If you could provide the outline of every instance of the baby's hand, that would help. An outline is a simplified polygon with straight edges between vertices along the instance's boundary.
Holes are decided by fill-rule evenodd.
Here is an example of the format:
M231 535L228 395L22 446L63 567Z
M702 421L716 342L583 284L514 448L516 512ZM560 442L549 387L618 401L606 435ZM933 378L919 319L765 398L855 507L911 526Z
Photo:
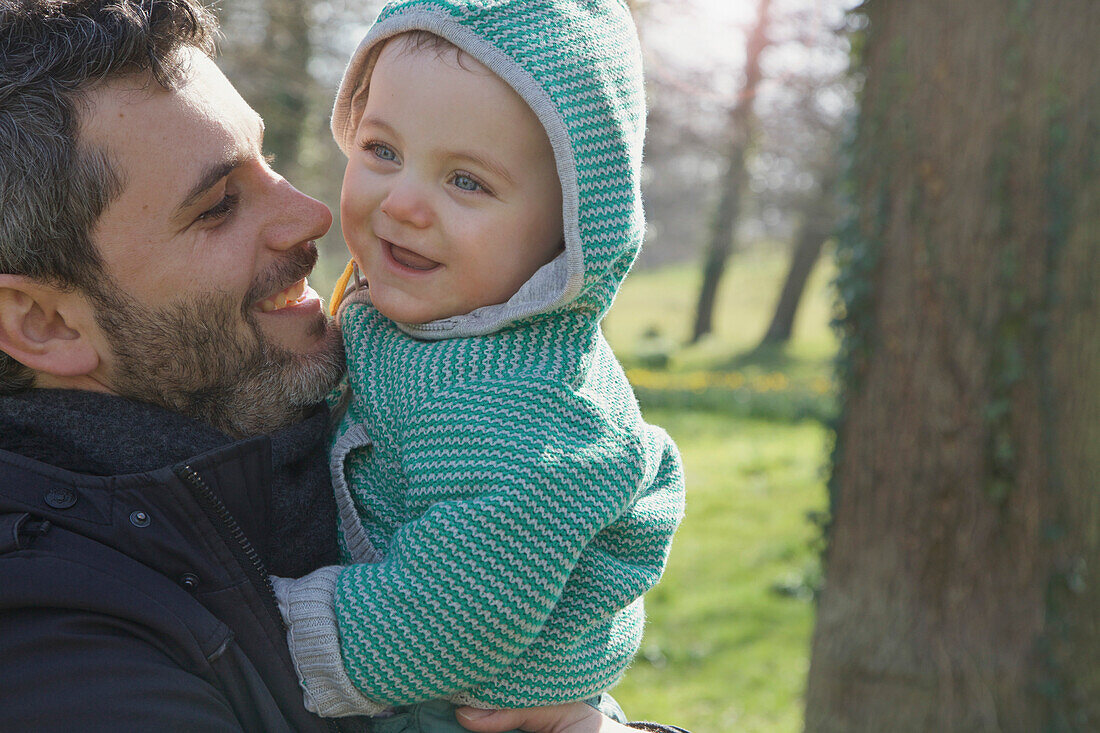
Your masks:
M459 708L456 712L458 722L467 729L481 733L500 733L517 729L534 733L637 733L631 729L606 717L589 705L579 702L564 705L519 709L486 710L467 707Z

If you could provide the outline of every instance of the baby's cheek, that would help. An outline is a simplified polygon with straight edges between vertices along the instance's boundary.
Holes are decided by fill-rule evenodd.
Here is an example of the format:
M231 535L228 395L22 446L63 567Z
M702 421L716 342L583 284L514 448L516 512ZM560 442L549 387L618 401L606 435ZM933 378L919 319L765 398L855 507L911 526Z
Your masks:
M351 201L344 199L341 204L341 228L344 240L349 251L358 263L363 266L368 255L369 248L368 244L372 235L367 224L368 218L364 213L359 211Z

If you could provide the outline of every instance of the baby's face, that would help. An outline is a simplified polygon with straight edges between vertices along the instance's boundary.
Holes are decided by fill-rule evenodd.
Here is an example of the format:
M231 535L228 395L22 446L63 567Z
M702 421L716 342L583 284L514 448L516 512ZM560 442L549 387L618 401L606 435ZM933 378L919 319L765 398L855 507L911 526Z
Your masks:
M386 316L399 322L419 323L462 314L483 306L507 301L538 268L553 259L562 246L562 197L550 142L536 116L512 88L472 59L463 55L461 68L453 51L419 50L400 37L384 46L372 75L367 103L357 130L342 187L341 212L343 235L369 286L372 303Z

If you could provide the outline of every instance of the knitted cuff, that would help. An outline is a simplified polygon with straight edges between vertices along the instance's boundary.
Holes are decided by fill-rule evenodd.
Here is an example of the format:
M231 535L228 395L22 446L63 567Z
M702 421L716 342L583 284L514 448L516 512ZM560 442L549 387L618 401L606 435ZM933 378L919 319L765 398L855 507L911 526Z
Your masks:
M297 580L271 577L279 607L287 627L287 640L303 691L305 708L323 717L341 717L355 715L374 715L388 708L364 696L347 675L340 649L340 638L335 613L335 590L338 577L343 568L339 566L327 566L319 569Z

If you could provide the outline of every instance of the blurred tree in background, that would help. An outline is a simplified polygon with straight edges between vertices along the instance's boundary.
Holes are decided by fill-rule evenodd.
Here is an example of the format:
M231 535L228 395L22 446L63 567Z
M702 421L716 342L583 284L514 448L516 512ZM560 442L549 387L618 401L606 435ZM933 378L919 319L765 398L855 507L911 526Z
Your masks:
M840 174L837 158L828 156L819 173L815 194L803 208L786 276L771 320L760 343L761 347L784 344L790 339L799 303L810 274L836 224L836 185Z
M286 176L294 181L301 172L301 150L311 102L319 82L310 73L309 66L313 53L312 13L315 0L267 0L260 6L254 6L249 14L247 4L234 5L234 12L226 16L227 29L236 30L244 21L253 24L253 32L256 43L244 45L250 34L232 32L227 34L229 41L241 43L237 62L254 70L251 75L241 77L251 83L244 90L266 121L265 147L280 163ZM234 71L241 76L241 66Z
M832 199L835 176L839 130L853 102L852 82L845 76L848 46L843 30L843 3L785 0L727 5L700 0L650 0L636 13L646 55L650 105L643 189L650 234L638 266L702 257L701 282L689 340L694 342L711 332L715 317L714 304L727 263L735 250L763 246L800 250L768 340L781 343L794 318L804 278L832 227L824 204ZM816 246L801 244L815 232L825 232Z
M866 78L853 152L853 211L839 241L843 396L831 492L832 524L809 677L807 731L1100 731L1100 581L1100 492L1100 288L1100 3L1093 1L929 0L917 3L866 2L861 69Z
M690 339L692 344L712 331L713 311L719 285L733 245L733 238L747 181L747 156L753 140L756 119L753 108L762 76L761 57L769 42L770 10L771 0L758 0L755 23L746 40L744 81L736 101L729 110L726 134L728 147L723 156L724 171L719 183L719 198L711 218L709 242L705 251L701 286Z

